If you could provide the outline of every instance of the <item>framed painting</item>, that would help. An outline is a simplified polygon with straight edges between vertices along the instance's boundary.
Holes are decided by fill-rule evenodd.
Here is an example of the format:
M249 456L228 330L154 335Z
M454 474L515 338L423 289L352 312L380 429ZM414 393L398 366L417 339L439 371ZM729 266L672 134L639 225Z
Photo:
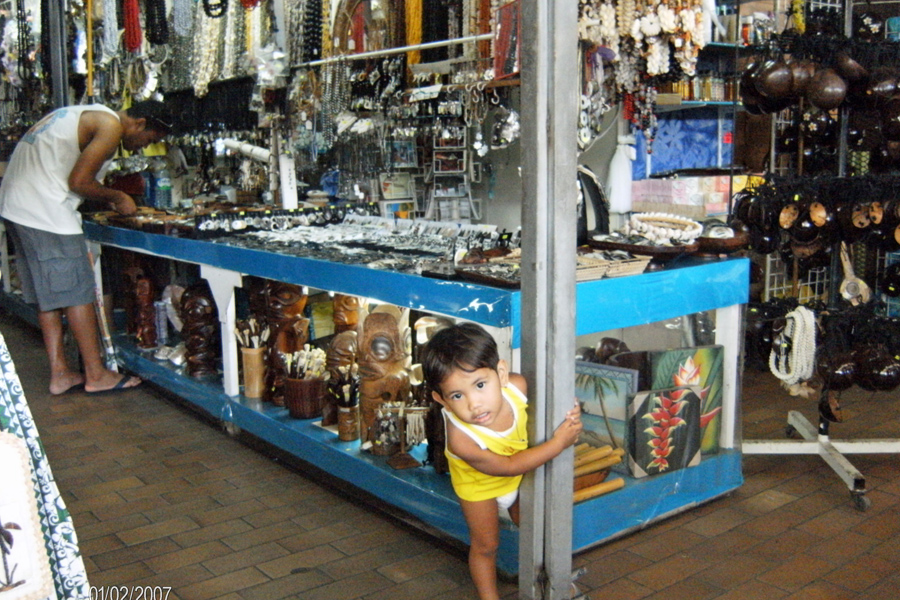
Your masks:
M582 419L586 436L590 438L595 445L611 444L615 447L625 447L625 436L626 407L637 390L638 374L636 370L577 360L575 389L576 397L582 407Z
M699 389L701 445L703 454L715 454L719 449L719 439L722 421L722 405L724 381L724 348L720 345L712 345L651 351L648 352L651 377L648 389L661 389L674 386L695 386Z
M700 388L680 386L661 390L639 391L628 405L627 416L627 463L632 476L639 478L670 472L699 464L701 459L700 438L700 413L701 407Z

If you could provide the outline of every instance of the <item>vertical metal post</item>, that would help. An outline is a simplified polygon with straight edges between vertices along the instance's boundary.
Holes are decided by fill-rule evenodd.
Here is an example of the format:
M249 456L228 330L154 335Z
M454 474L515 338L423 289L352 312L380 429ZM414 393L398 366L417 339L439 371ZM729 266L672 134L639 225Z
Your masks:
M66 56L67 40L65 22L64 0L50 0L49 5L50 45L45 50L50 52L50 56L53 106L58 108L69 105L68 80L68 68Z
M522 0L522 99L522 127L521 148L523 185L522 366L529 385L531 443L543 442L562 421L574 398L576 203L577 198L576 119L578 112L577 3L548 0ZM520 531L519 584L521 598L570 599L571 581L573 452L569 450L525 479L522 492L522 527Z

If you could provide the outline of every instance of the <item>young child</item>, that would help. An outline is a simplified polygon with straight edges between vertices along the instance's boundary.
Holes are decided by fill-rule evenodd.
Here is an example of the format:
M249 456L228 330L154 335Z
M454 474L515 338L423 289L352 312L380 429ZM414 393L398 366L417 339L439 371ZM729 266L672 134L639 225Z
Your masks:
M499 358L496 342L483 328L475 324L465 323L439 330L425 346L421 360L425 379L435 401L442 406L446 431L446 451L453 488L459 499L470 534L469 569L481 600L499 600L496 578L496 552L499 545L499 509L509 508L513 519L518 525L517 496L522 475L544 464L575 443L582 428L579 408L576 404L548 441L528 448L526 425L526 381L521 375L508 372L507 362Z

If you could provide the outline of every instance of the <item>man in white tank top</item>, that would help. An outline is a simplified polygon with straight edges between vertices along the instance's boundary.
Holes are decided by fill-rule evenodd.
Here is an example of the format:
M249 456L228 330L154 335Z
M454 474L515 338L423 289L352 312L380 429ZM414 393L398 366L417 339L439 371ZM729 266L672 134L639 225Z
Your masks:
M102 179L118 147L135 151L162 140L172 129L172 115L162 102L144 101L118 112L97 104L60 108L47 115L31 128L17 144L0 186L0 213L16 247L18 269L26 302L38 303L38 318L51 367L49 386L51 394L60 394L82 385L87 393L94 393L137 386L142 380L107 370L103 362L98 336L98 327L93 305L94 291L93 269L88 258L78 207L85 199L105 202L122 215L135 214L136 206L131 195L103 186ZM84 374L69 368L65 356L63 342L63 314L67 320L77 343L84 367Z

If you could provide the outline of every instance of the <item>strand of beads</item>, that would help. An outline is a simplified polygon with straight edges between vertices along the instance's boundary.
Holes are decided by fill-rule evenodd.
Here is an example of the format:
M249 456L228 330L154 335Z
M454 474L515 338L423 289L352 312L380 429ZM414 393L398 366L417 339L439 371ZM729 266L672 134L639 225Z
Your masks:
M666 244L673 242L682 243L690 243L702 234L702 225L694 220L666 213L637 213L632 215L624 228L627 235L636 234L656 242Z
M197 97L204 97L208 91L208 86L217 73L218 57L218 41L222 33L223 20L207 16L203 6L198 4L195 21L197 25L194 40L193 53L194 61L192 72L192 76L194 92Z

